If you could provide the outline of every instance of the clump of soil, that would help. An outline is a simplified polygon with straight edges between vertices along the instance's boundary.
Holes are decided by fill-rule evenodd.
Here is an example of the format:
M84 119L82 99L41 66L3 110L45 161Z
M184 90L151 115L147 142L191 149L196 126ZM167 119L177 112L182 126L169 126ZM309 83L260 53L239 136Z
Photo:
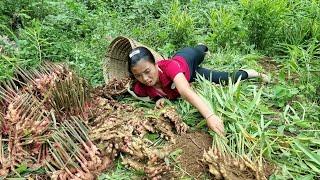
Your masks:
M278 70L279 66L279 64L277 64L275 60L269 57L264 57L260 59L259 60L259 65L260 63L262 67L268 72L276 72Z
M196 131L192 132L189 132L189 133L174 137L176 138L176 143L170 146L169 150L173 151L181 149L182 151L180 155L176 158L176 161L186 173L184 174L178 174L178 176L185 176L183 175L191 176L197 179L200 178L208 178L209 174L209 172L207 166L202 162L203 156L204 151L208 151L210 147L211 149L212 143L212 138L208 133L200 131Z

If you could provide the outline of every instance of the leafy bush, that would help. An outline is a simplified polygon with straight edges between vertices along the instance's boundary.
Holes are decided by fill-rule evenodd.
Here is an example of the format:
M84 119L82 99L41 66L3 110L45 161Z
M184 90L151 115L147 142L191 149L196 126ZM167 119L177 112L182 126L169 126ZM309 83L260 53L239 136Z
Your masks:
M286 20L284 18L287 12L289 11L288 6L288 0L254 0L256 1L248 0L240 0L240 6L243 13L243 19L247 25L248 31L249 44L254 45L256 49L263 50L268 50L274 44L278 42L279 28L280 30L282 20Z
M225 48L247 48L248 36L248 29L246 25L243 21L243 14L236 9L237 8L235 5L229 6L224 6L217 9L212 9L210 13L210 17L209 21L211 30L209 37L207 40L211 43L211 47L214 47L214 49Z
M291 2L289 5L288 3L289 9L287 12L284 20L282 20L280 29L281 33L279 35L280 42L295 45L299 45L304 43L307 41L314 39L319 39L320 33L320 21L319 4L315 1L301 1L299 2Z
M165 21L167 24L167 31L169 35L169 39L167 40L170 42L178 48L180 48L194 42L193 38L196 30L194 26L194 20L192 16L188 13L187 9L183 10L178 1L174 1L171 5L170 9L165 17Z

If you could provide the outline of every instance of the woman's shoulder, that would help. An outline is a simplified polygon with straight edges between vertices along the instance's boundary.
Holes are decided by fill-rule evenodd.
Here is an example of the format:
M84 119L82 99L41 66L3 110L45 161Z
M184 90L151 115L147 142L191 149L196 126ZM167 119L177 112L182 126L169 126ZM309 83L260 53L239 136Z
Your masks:
M180 65L181 64L177 61L176 60L176 59L165 59L167 60L162 60L157 62L158 65L161 69L161 67L166 68L178 67L179 69Z
M161 69L163 73L170 77L170 79L173 79L178 73L186 71L185 70L185 66L175 59L170 59L166 60L160 61L158 63L159 68Z

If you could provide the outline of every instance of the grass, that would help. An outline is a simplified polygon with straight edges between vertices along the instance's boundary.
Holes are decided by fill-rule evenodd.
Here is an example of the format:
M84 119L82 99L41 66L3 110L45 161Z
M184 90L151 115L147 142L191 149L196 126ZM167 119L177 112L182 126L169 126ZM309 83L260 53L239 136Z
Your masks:
M67 63L93 85L103 84L102 65L106 48L113 38L119 35L126 35L153 47L166 56L170 56L179 48L201 42L207 43L212 54L205 60L204 65L215 69L232 71L241 68L254 68L271 74L273 83L266 85L251 80L222 87L212 85L208 82L200 79L194 86L216 112L223 117L230 140L237 138L230 132L236 132L252 141L254 147L251 151L277 164L279 168L269 179L314 179L319 176L320 120L320 78L320 48L319 44L320 34L320 7L318 1L311 0L293 1L284 0L276 1L259 0L255 1L250 0L228 1L223 0L206 2L198 1L161 1L157 0L145 1L134 1L118 0L110 1L93 0L80 2L74 0L60 1L46 0L31 3L25 0L13 1L5 0L0 2L0 81L11 78L17 65L28 68L35 67L45 60ZM185 121L189 126L205 128L203 119L195 109L183 100L174 102ZM101 175L102 179L126 178L132 175L118 164L115 171ZM126 97L125 102L152 109L154 104L138 102ZM266 57L273 61L261 61ZM274 64L274 69L266 68Z
M123 180L138 179L142 177L143 177L144 173L143 172L133 171L125 167L121 164L120 160L117 160L115 163L115 168L111 172L107 172L99 176L98 180L114 180L112 179Z

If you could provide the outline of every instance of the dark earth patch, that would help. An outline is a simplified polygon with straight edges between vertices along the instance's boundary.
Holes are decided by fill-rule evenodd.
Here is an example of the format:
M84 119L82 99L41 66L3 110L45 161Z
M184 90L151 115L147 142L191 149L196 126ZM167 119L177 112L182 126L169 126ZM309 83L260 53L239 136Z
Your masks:
M170 146L170 149L173 151L178 149L182 150L181 154L176 158L176 160L183 172L179 171L180 173L187 172L184 174L178 174L181 176L185 175L189 175L197 179L202 179L206 177L207 178L210 176L208 170L207 166L200 160L202 160L204 151L208 151L209 149L212 145L212 138L208 133L200 131L195 131L179 136L176 137L176 143Z

